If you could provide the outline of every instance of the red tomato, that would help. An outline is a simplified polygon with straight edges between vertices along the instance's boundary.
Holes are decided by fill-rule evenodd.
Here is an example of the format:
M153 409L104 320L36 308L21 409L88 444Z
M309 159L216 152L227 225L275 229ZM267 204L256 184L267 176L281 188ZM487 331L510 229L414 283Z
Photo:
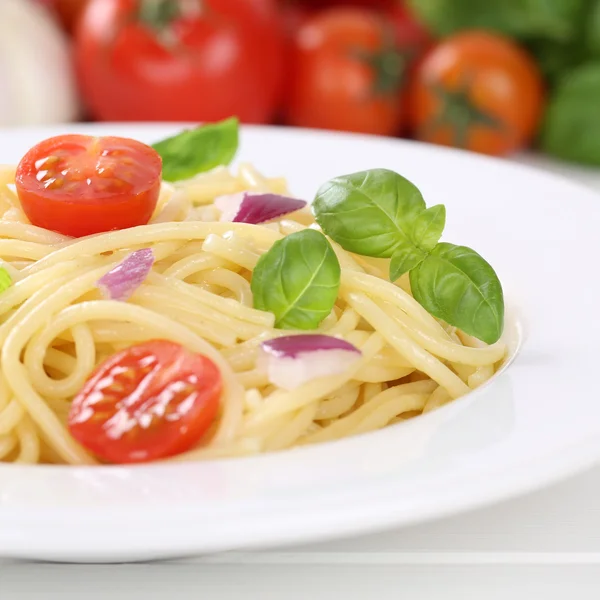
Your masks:
M413 15L409 8L403 2L396 2L388 12L392 23L395 29L398 46L409 53L409 58L416 59L420 57L426 49L432 45L433 41L431 34Z
M285 35L273 0L91 0L80 21L76 36L76 63L82 92L93 115L99 119L117 121L216 121L236 114L244 122L268 122L279 104L283 81Z
M115 463L130 463L157 460L178 454L190 449L200 441L217 416L222 388L222 378L216 365L206 357L192 353L176 343L164 340L154 340L130 347L118 353L99 366L73 401L68 418L69 430L75 439L100 458Z
M285 31L289 38L293 38L298 30L313 14L310 8L301 5L301 4L290 2L284 5L282 9L283 20Z
M318 9L326 8L336 6L352 6L375 9L389 9L402 0L290 0L290 3L313 8Z
M64 135L45 140L29 150L18 165L16 173L16 188L24 211L32 224L67 235L76 237L147 224L156 206L160 190L162 161L156 150L135 140L113 137L96 137L81 135Z
M444 41L425 56L410 86L410 122L414 135L421 140L445 145L456 146L492 155L503 155L527 145L534 135L543 111L544 89L541 73L532 57L510 40L488 32L474 31L461 33Z
M402 114L400 98L405 64L405 60L395 43L393 29L381 14L363 9L334 8L316 15L299 29L294 41L292 73L287 110L287 122L297 126L343 130L375 134L394 134L399 130Z
M83 11L88 1L89 0L41 0L45 4L51 7L57 15L60 22L67 31L71 33L74 31L79 18Z

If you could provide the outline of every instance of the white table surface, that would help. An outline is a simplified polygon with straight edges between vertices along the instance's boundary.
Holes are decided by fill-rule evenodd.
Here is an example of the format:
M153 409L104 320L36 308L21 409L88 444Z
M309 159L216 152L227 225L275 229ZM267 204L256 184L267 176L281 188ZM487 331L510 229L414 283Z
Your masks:
M351 539L269 551L229 553L159 564L95 566L48 565L0 560L0 600L84 598L88 600L125 598L129 600L170 597L175 600L200 597L218 590L218 598L302 599L323 598L413 598L417 600L465 598L465 594L485 600L500 598L564 599L568 594L575 600L600 597L600 466L551 488L489 508L433 523ZM558 164L533 156L521 156L521 162L556 171L600 190L600 171Z

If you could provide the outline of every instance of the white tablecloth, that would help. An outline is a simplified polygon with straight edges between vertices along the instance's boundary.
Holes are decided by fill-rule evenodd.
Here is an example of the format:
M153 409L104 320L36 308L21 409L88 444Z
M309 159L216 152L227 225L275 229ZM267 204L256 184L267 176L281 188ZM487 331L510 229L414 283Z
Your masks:
M86 600L126 598L130 600L171 597L175 600L206 597L219 589L218 598L302 599L323 598L413 598L417 600L478 598L485 600L500 598L564 599L568 595L575 600L600 597L600 471L600 467L544 491L482 510L434 523L352 539L265 552L233 553L151 565L92 566L43 565L0 560L0 600L81 598ZM520 156L519 161L556 171L600 190L600 171L553 163L535 156Z

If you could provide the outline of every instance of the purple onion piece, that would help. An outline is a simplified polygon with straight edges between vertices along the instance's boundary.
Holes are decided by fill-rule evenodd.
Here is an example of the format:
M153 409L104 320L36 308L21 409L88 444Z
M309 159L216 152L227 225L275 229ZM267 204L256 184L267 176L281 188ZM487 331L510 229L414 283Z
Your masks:
M289 390L294 389L315 378L344 373L350 367L361 358L361 352L353 345L341 339L325 335L315 334L304 334L277 338L261 343L267 375L271 383L281 388Z
M215 206L222 212L221 221L255 224L259 224L270 221L304 208L308 204L304 201L276 194L269 193L242 192L220 197L215 200Z
M154 263L154 258L152 250L148 248L135 251L124 259L124 260L98 280L97 285L106 299L126 301L146 279Z

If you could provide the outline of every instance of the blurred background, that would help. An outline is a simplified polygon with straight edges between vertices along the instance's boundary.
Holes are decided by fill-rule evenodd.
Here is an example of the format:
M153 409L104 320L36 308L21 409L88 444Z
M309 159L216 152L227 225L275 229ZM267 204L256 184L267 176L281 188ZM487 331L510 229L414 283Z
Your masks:
M503 156L531 147L543 154L576 163L600 166L600 0L0 0L0 127L29 126L75 121L215 121L235 114L245 123L268 123L406 137Z

